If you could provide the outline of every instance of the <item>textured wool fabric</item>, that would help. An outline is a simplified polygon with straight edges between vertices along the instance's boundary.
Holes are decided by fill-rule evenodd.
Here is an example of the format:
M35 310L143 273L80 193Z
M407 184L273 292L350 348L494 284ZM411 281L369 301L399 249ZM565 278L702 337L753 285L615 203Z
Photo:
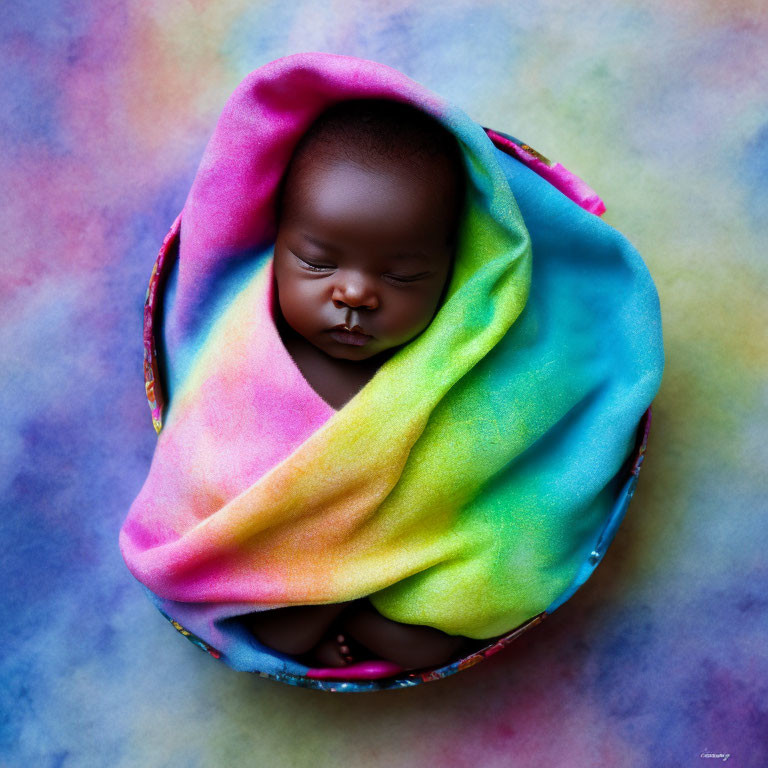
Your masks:
M261 669L277 663L236 619L246 613L289 605L341 602L368 595L376 609L389 618L480 639L505 633L570 595L609 519L622 479L619 473L634 445L638 423L659 388L664 363L657 290L639 254L621 234L600 220L601 203L566 172L547 165L550 179L522 149L516 158L496 147L487 132L460 110L398 72L375 62L327 54L300 54L275 61L246 76L224 108L175 228L178 252L163 288L163 307L153 331L162 364L152 392L158 441L148 476L123 525L119 543L126 564L160 608L217 650L236 669ZM337 412L312 390L283 346L274 324L272 256L276 188L296 143L318 114L335 102L360 97L389 98L417 105L454 133L462 148L469 180L456 264L445 301L426 330L394 355L350 402Z

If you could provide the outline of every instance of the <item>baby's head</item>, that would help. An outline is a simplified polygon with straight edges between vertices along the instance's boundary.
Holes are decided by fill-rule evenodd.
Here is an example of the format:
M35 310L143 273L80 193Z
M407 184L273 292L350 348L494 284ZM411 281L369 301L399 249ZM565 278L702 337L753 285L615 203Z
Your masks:
M412 106L388 100L343 101L323 113L300 140L284 176L278 196L278 227L274 253L274 269L280 313L290 328L333 358L363 360L409 342L429 325L442 300L451 275L466 186L463 158L455 137L435 120ZM337 330L340 325L367 336Z

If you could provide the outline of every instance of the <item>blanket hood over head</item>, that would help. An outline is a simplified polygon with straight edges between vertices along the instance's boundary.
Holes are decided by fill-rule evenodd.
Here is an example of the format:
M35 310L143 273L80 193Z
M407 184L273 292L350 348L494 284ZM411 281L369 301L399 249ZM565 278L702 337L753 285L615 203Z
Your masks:
M262 66L244 79L227 102L172 233L179 250L162 288L162 310L148 326L160 351L160 381L147 381L159 435L149 474L120 531L120 547L127 566L165 613L185 625L239 669L258 668L259 644L236 619L244 614L282 606L349 601L367 595L380 613L396 621L426 625L478 639L500 636L568 595L605 526L618 490L618 474L632 450L639 421L659 388L663 363L658 295L641 257L625 238L522 163L497 149L482 126L408 77L379 63L329 54L297 54ZM320 113L339 100L371 97L408 102L436 118L459 139L469 177L457 262L445 300L427 330L395 354L354 398L337 412L312 390L281 343L271 308L276 189L297 141Z

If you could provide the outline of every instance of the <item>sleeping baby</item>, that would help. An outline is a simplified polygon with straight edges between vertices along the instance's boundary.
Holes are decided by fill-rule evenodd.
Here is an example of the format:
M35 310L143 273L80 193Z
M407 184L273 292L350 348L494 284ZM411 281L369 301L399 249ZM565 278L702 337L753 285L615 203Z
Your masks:
M226 103L184 205L160 249L146 294L144 312L144 379L158 440L148 474L120 530L120 549L127 565L174 627L232 668L312 687L341 677L345 691L409 685L465 668L554 611L584 583L600 560L627 507L641 459L629 461L662 375L663 357L658 295L640 255L622 235L599 219L602 202L582 181L510 137L482 127L456 106L384 64L330 54L308 53L285 57L249 73ZM402 670L420 670L379 685Z
M432 117L409 105L385 99L359 99L339 103L322 114L302 137L284 174L278 197L278 228L274 250L275 301L273 311L280 338L307 382L332 407L339 410L366 385L383 363L427 328L442 302L451 277L466 186L464 163L456 139ZM409 669L440 665L461 654L473 640L426 626L405 624L387 619L364 598L353 602L288 607L247 615L246 623L259 641L279 651L299 656L310 665L337 666L372 658L387 659Z

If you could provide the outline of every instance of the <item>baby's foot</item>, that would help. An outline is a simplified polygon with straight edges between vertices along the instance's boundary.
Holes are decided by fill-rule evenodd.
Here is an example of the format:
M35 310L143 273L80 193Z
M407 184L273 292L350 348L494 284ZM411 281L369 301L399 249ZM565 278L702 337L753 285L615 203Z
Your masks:
M347 638L355 640L380 658L392 661L406 669L415 669L440 666L449 662L469 647L471 640L463 636L450 635L432 627L421 625L410 625L390 620L378 612L368 601L355 611L350 613L341 624L341 630Z
M268 610L243 616L243 620L246 626L260 642L281 652L295 655L309 652L320 640L334 621L347 606L344 603L294 606Z
M342 633L332 633L331 635L323 638L311 652L311 663L326 667L341 667L349 665L370 657L369 653L351 638Z

